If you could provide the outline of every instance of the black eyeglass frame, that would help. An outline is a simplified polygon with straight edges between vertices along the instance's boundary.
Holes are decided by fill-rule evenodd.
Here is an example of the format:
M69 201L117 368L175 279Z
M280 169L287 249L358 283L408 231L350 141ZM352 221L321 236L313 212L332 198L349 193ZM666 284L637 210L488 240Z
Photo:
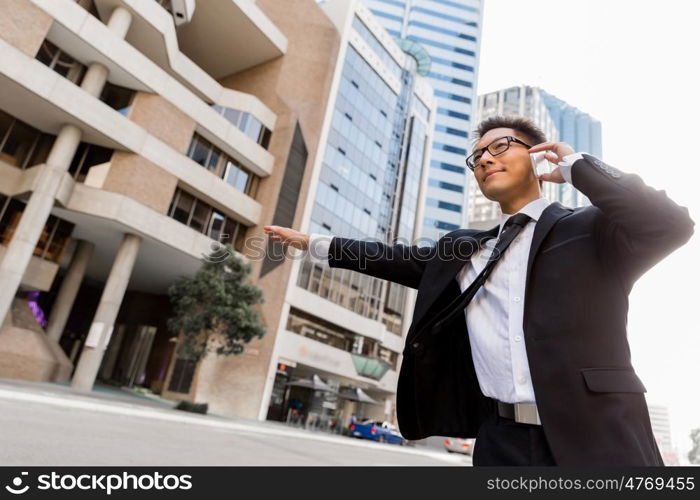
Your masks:
M507 151L510 147L511 142L515 142L525 146L529 149L532 147L524 142L512 136L503 136L505 137L500 137L494 140L486 146L478 149L473 152L465 159L466 164L469 169L473 172L476 168L476 164L472 165L470 160L478 153L483 154L484 150L485 151L495 143L503 139L507 139L508 143L508 147L504 150L500 152L495 154L490 151L489 152L492 156L496 156L501 154Z

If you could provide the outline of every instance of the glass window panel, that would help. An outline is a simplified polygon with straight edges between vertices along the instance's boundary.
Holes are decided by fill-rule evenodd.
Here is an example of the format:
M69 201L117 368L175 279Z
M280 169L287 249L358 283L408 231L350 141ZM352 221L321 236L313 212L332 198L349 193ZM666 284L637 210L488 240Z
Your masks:
M228 121L234 125L238 126L238 123L240 119L241 113L240 111L235 109L229 108L224 108L224 116Z
M219 175L218 165L221 157L221 153L218 149L212 148L211 154L208 161L206 166L208 170L212 171L217 175Z
M204 232L208 225L208 222L211 211L211 207L197 200L190 222L189 226L199 232Z
M30 159L27 163L27 167L29 167L43 163L45 163L55 140L55 136L46 134L41 134L38 142L34 149Z
M0 146L3 143L15 119L14 117L4 112L0 111Z
M195 135L190 146L190 150L188 152L188 156L194 161L205 167L207 166L207 162L212 148L211 144L204 140L200 137Z
M248 126L245 132L250 138L257 142L259 139L262 128L262 124L255 118L251 118Z
M238 126L241 130L245 131L248 126L248 123L250 119L250 115L251 114L243 112L241 116L239 125Z
M236 179L236 183L234 185L235 188L243 192L245 192L246 186L248 182L248 180L250 176L246 171L242 170L240 170L238 175Z
M21 167L38 138L39 132L31 127L17 120L12 128L6 139L2 149L2 154L0 158L7 163L14 166Z
M100 99L109 106L125 116L128 114L135 92L131 89L108 83L107 83L100 97Z
M238 223L234 220L230 218L226 218L225 224L224 226L224 230L221 236L221 243L231 243L233 242L238 230Z
M211 224L211 228L209 232L209 236L213 239L217 241L222 241L220 240L224 227L225 218L224 215L216 211L212 211Z
M189 216L193 206L194 202L194 197L188 193L180 190L179 195L172 217L182 223L187 224L189 219Z

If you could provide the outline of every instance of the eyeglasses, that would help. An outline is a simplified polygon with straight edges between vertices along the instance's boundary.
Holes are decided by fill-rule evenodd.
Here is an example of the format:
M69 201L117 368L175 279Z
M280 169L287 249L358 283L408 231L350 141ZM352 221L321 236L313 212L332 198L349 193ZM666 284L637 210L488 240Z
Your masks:
M503 153L509 149L511 142L515 142L525 146L529 149L532 147L524 142L512 136L507 136L496 139L486 146L475 151L468 157L466 159L466 163L470 170L474 171L483 154L487 150L493 157Z

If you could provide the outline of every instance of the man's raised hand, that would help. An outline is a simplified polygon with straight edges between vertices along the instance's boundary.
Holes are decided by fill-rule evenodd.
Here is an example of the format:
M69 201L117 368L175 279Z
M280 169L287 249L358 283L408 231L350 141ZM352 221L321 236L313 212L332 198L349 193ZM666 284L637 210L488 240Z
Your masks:
M545 159L554 164L556 168L552 172L539 175L538 178L544 181L558 183L564 183L565 181L560 169L557 164L561 162L565 156L575 153L575 151L569 144L562 142L555 143L553 142L544 142L534 146L527 151L530 153L534 153L542 151L547 151L544 156Z

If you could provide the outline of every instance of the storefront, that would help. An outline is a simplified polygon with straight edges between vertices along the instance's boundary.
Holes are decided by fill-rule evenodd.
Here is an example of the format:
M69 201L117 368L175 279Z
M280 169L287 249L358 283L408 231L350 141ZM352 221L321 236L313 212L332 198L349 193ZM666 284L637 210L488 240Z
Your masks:
M370 418L394 421L393 399L390 394L374 389L360 387L360 383L304 365L285 362L278 363L267 416L267 420L274 420L309 429L340 433L349 426L353 415L359 420Z

